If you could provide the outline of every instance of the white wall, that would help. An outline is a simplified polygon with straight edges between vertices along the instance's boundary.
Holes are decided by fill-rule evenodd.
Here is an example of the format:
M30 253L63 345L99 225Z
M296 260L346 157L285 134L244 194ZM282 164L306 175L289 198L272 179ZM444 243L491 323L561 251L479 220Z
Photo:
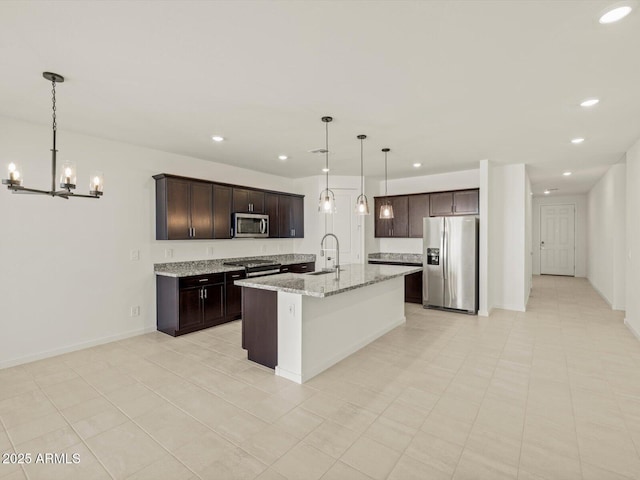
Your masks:
M626 188L625 179L626 165L622 163L612 166L591 190L588 195L588 278L592 285L614 309L624 309L625 243L625 192Z
M164 250L172 247L174 255L171 261L295 251L294 240L226 240L177 242L155 241L154 213L155 183L151 175L163 172L290 192L301 193L297 184L289 179L192 158L66 132L59 131L59 160L77 161L79 192L87 192L88 177L92 170L103 170L105 177L105 196L99 200L87 199L66 200L41 196L14 195L4 189L0 193L0 214L3 224L0 234L0 297L3 331L0 337L0 367L155 329L155 281L152 264L165 261ZM10 161L19 162L27 187L50 188L50 129L46 127L0 118L0 166L3 170ZM129 317L130 306L141 305L141 317ZM140 250L140 261L129 261L130 250ZM207 255L207 247L214 249Z
M540 205L549 205L574 204L576 213L575 222L575 277L586 277L587 273L588 217L588 206L587 195L570 195L566 196L558 195L551 195L547 196L535 196L533 200L533 243L532 247L533 253L533 273L540 276Z
M414 193L433 192L472 188L478 188L480 184L479 170L475 169L448 173L389 180L388 183L388 195L398 195ZM378 243L379 251L390 253L422 253L422 240L418 238L379 238ZM381 181L379 187L380 195L384 195L384 181Z
M492 308L498 308L519 311L524 311L526 307L526 264L525 260L526 244L525 237L526 199L526 173L524 164L504 165L492 164L488 169L485 181L488 185L488 220L480 220L487 222L486 241L488 245L488 259L490 263L488 274L487 310L482 313L490 312ZM481 185L481 191L485 188Z
M625 262L626 266L626 317L625 322L639 338L640 336L640 290L640 224L638 212L640 212L640 168L640 140L627 152L626 159L626 256Z

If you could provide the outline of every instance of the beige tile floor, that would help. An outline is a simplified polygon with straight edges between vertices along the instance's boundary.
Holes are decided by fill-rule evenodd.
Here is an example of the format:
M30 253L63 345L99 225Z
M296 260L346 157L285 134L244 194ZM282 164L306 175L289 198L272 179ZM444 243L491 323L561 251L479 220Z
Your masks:
M258 479L262 480L415 479L583 479L588 480L640 478L640 344L623 325L623 315L610 309L583 278L536 277L528 313L496 311L487 319L406 306L408 322L301 387L273 375L272 371L250 363L240 346L240 322L176 338L154 333L0 371L0 452L80 454L79 465L0 465L1 479Z

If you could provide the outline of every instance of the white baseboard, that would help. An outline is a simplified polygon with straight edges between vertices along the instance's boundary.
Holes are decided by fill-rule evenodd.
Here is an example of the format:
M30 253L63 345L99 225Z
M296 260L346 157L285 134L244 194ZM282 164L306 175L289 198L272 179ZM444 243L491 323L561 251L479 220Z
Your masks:
M607 304L611 309L614 309L612 303L597 286L593 283L589 277L586 277L588 281L591 286L601 297Z
M59 348L7 360L0 362L0 369L2 369L35 361L56 356L63 354L96 346L151 332L156 331L156 325L122 333L75 344Z
M524 306L520 305L512 305L506 304L504 305L494 305L493 309L499 309L512 311L521 312L526 312L526 308Z
M637 339L640 340L640 332L633 327L629 321L625 317L624 322L625 325Z

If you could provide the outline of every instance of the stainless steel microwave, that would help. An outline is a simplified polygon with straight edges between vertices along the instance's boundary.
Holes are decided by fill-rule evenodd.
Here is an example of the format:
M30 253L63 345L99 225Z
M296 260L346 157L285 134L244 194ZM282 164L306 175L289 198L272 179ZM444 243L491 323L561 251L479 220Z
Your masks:
M269 216L267 215L247 213L236 213L233 215L234 219L234 237L239 238L263 238L269 236Z

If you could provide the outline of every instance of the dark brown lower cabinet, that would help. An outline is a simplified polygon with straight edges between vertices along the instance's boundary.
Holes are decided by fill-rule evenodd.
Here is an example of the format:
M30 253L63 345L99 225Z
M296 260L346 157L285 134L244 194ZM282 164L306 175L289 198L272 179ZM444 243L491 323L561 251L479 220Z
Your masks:
M423 276L422 272L418 272L413 274L407 275L404 277L405 281L405 302L410 303L423 304Z
M242 345L247 351L247 359L274 369L278 360L278 332L277 328L278 316L277 292L244 287L242 294L243 327L242 332Z
M405 303L412 303L423 304L423 272L417 272L415 273L404 276L405 288ZM409 263L387 262L389 263L381 262L368 262L371 264L405 266L421 266L423 265Z
M233 320L240 319L242 315L242 287L236 286L233 282L240 279L246 278L246 274L245 271L239 271L235 272L226 272L226 316L228 321Z
M286 272L295 273L302 273L313 272L315 269L315 262L309 262L307 263L302 263L286 265L281 266L280 271L282 273L288 273Z
M239 272L230 272L179 278L157 275L156 279L157 287L157 329L172 336L176 336L221 324L239 318L241 312L236 312L240 294L235 288L240 287L227 288L231 282L231 275ZM227 300L229 296L232 301L231 310L227 306ZM227 282L225 277L230 278Z

